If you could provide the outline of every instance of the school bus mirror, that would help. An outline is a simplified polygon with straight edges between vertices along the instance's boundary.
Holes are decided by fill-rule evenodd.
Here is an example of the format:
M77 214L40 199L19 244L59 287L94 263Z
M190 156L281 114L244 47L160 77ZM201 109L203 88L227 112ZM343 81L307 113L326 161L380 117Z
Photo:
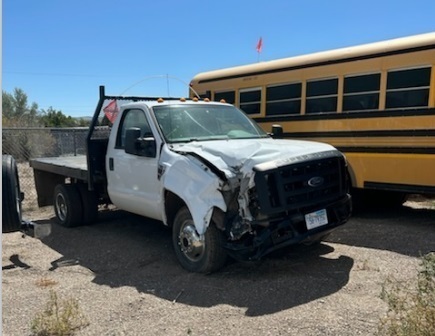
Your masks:
M280 125L275 125L277 124L273 125L272 126L272 134L271 134L273 138L282 138L283 134L283 127Z

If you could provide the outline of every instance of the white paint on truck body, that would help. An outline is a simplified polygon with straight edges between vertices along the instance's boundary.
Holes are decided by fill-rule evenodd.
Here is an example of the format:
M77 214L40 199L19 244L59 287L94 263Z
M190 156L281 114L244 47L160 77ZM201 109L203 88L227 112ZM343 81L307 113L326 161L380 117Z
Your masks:
M163 149L160 164L164 172L161 178L163 188L172 192L183 200L189 209L199 235L204 233L211 219L212 211L214 207L220 208L222 211L226 211L226 205L220 190L222 185L222 181L202 163L197 159L188 155L182 155L172 152L165 146ZM162 209L162 214L165 224L168 224L165 215L164 209Z

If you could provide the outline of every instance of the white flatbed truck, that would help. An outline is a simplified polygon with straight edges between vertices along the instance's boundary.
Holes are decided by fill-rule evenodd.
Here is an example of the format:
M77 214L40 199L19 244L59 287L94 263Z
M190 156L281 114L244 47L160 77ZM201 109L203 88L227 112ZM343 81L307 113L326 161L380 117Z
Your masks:
M34 171L39 206L54 205L57 222L67 227L89 224L98 219L98 205L111 203L120 209L146 217L155 219L172 228L173 246L178 260L187 271L206 273L216 271L224 265L228 256L245 260L256 260L275 250L292 244L318 242L330 232L347 221L351 213L351 198L348 192L348 180L345 156L330 145L314 142L277 139L266 133L240 110L231 104L195 99L191 100L117 96L107 96L101 85L100 98L87 135L87 150L84 156L32 159L30 164ZM274 131L278 137L280 128L276 127Z

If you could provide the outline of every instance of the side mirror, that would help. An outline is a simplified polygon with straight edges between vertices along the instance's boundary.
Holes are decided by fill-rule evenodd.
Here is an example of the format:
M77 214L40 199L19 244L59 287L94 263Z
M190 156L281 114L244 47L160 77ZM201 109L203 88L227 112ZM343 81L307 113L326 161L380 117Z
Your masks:
M138 139L140 138L140 134L141 132L140 128L133 127L126 130L125 143L125 152L129 154L137 155L138 143Z
M141 129L134 127L126 130L125 145L125 152L129 154L147 157L156 157L156 142L154 137L150 137L142 138L140 137L141 133Z
M139 155L147 157L152 157L152 158L156 157L157 150L156 147L156 142L154 137L147 137L145 138L141 138L140 141L139 147L140 147L139 151Z
M272 126L272 134L271 134L273 138L282 138L283 136L283 129L281 125L275 125L277 124L273 125Z

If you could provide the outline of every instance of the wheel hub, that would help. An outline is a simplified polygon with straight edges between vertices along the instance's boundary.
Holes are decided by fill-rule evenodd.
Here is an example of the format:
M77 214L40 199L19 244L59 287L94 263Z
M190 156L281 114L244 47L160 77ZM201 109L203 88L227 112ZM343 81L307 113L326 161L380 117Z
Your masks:
M66 202L64 196L60 193L56 195L55 205L57 210L57 214L60 220L64 221L66 219L67 213L67 209Z
M204 241L201 237L197 232L195 226L191 223L186 223L182 228L180 232L179 239L179 245L182 252L188 259L192 261L196 261L200 259L204 252Z

